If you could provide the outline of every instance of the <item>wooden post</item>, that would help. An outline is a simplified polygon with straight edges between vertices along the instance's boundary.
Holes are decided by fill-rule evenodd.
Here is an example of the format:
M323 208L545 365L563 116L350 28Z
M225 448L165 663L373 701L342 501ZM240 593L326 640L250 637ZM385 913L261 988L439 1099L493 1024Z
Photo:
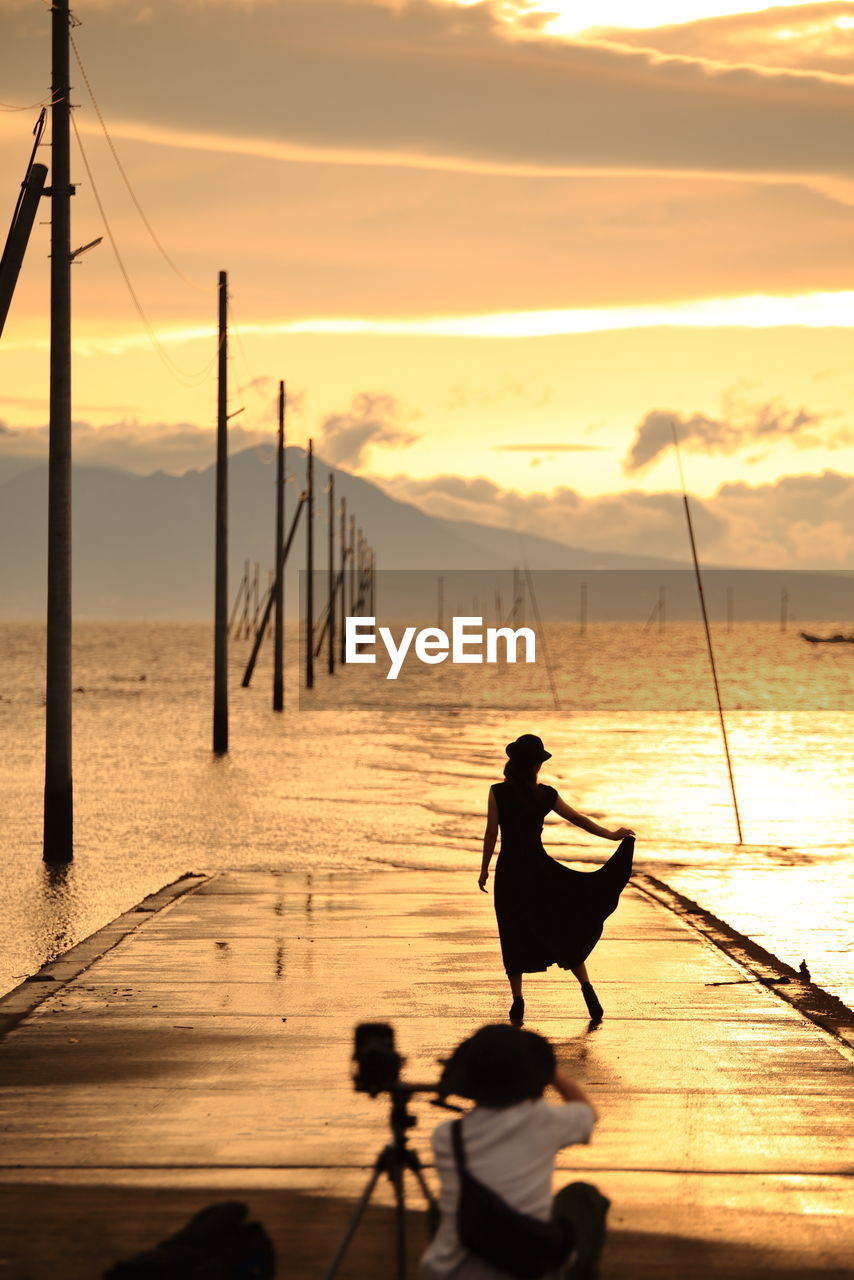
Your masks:
M43 838L43 859L52 863L67 863L73 859L72 710L71 502L71 320L70 167L69 0L54 0L52 7L52 79L51 266L50 408L46 670L45 770Z
M257 630L260 612L260 563L256 560L254 564L253 590L252 629L253 633Z
M238 638L247 639L250 633L249 619L250 599L250 577L249 560L244 560L244 571L243 578L244 592L241 625Z
M275 598L276 585L274 580L273 588L269 594L242 682L242 687L249 687L257 659L273 607ZM277 572L280 576L284 575L288 556L302 511L306 502L306 493L300 495L288 536L280 555L277 568Z
M222 755L228 752L228 697L227 674L228 650L227 627L227 343L227 273L221 270L218 282L218 376L215 542L215 614L213 748L215 754ZM246 595L248 600L248 581Z
M41 164L31 164L22 187L22 191L0 264L0 336L3 330L33 226L44 190L47 177L47 167Z
M245 574L242 579L232 607L232 612L228 622L227 632L230 637L234 629L238 612L241 608L243 600L243 594L246 587ZM239 629L235 631L235 635L239 638Z
M309 438L307 453L307 486L306 587L306 666L305 677L307 689L312 689L314 685L314 612L313 575L314 565L313 528L314 506L313 483L313 442Z
M276 568L275 587L273 706L274 711L281 712L284 708L284 571L278 569L284 541L285 505L285 435L286 389L284 381L280 381L279 386L275 534L275 563Z
M355 563L355 516L351 514L350 519L350 529L348 559L350 568L349 573L349 595L350 605L349 612L352 617L355 613L356 568Z
M337 588L335 581L334 564L334 473L330 471L328 482L328 671L330 675L335 673L335 648L336 622L335 599Z

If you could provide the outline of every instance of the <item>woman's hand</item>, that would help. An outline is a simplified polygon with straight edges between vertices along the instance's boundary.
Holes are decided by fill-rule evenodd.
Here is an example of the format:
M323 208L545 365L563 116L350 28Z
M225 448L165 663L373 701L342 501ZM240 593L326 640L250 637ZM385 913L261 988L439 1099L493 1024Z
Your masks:
M610 833L610 838L616 840L622 840L628 837L632 837L636 834L633 829L626 827L620 827Z
M481 891L485 893L487 891L485 886L489 876L489 870L483 868L478 879L478 886Z

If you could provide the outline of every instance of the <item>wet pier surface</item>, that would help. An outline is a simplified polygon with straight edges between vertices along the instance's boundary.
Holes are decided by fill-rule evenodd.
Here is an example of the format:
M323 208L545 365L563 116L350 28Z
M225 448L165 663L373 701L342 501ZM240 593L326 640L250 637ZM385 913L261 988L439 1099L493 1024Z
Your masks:
M388 1129L388 1101L355 1094L350 1081L352 1030L359 1021L392 1021L409 1080L438 1080L440 1058L480 1024L505 1019L510 999L500 966L490 898L477 893L476 874L378 871L343 875L243 872L190 879L164 891L55 962L0 1003L0 1273L21 1280L85 1280L177 1230L196 1210L215 1200L244 1199L276 1243L280 1275L299 1280L320 1277ZM584 1084L602 1115L591 1146L561 1152L554 1185L580 1177L595 1182L612 1202L602 1280L847 1277L854 1250L850 1190L853 1059L849 1048L806 1019L663 904L630 886L591 961L591 975L607 1012L601 1027L590 1032L576 982L558 969L526 979L527 1025L552 1039L562 1064ZM373 1279L394 1275L391 1200L383 1184L339 1274ZM448 1115L418 1098L412 1141L429 1167L429 1131ZM427 1239L414 1185L408 1224L413 1261Z

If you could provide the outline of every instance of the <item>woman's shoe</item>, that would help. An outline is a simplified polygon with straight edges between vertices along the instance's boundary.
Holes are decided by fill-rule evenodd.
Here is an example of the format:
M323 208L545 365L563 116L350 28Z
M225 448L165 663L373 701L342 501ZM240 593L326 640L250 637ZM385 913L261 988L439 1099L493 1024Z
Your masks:
M517 995L513 1000L508 1016L511 1023L518 1025L523 1024L525 1004L523 997Z
M595 1023L599 1023L602 1019L604 1015L604 1010L591 983L587 982L581 984L581 991L590 1016L591 1022Z

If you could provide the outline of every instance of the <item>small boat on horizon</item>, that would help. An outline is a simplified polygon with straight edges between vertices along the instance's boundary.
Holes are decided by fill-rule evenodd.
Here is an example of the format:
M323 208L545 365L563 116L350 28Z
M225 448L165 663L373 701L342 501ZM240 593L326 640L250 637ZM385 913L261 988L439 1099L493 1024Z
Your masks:
M812 644L823 643L849 643L854 644L854 634L848 634L836 633L830 636L819 636L803 631L799 631L802 638Z

